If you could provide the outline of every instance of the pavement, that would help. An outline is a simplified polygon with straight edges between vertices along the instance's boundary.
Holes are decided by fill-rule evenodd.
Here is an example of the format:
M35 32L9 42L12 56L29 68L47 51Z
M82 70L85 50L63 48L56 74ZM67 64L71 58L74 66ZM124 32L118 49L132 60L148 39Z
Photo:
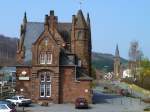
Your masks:
M106 94L99 92L101 91L94 90L94 92L93 99L96 104L91 104L89 109L75 109L75 108L74 104L51 104L47 107L41 106L37 104L33 104L29 107L25 107L24 110L24 112L143 112L143 109L149 104L146 104L138 99L126 97L121 96L112 94ZM18 111L16 112L23 112L23 107L18 107L17 109Z

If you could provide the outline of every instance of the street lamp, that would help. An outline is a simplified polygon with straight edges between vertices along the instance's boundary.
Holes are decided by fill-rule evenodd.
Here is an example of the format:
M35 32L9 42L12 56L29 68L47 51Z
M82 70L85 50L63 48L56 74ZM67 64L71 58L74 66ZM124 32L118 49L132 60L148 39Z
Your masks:
M24 77L25 76L27 72L26 71L22 71L21 73Z

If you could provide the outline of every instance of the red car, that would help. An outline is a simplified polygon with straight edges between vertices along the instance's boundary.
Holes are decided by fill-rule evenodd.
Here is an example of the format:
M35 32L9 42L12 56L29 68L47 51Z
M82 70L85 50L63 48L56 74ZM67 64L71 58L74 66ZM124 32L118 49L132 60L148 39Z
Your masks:
M76 99L75 104L75 108L88 108L88 103L86 99L82 97L80 97Z

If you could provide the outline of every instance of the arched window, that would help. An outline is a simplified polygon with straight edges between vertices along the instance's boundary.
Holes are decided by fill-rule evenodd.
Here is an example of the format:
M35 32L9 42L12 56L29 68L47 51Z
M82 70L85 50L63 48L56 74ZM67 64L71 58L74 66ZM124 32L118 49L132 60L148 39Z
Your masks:
M78 37L77 38L78 40L82 39L82 32L80 30L78 33Z
M39 73L40 77L40 97L50 97L51 95L51 79L50 72L41 72Z
M80 30L82 31L78 31L77 38L78 40L82 40L84 37L84 31Z

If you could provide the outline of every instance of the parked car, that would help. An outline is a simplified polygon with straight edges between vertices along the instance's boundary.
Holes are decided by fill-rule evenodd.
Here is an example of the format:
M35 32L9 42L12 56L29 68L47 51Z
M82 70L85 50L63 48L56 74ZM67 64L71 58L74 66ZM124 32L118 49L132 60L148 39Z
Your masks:
M27 99L23 96L19 95L21 96L17 95L19 96L14 96L11 98L6 100L9 101L15 104L16 105L23 106L27 106L31 104L32 103L31 99Z
M87 100L85 98L81 97L80 97L76 99L75 104L75 108L88 108L89 107L88 104Z
M0 100L0 112L17 112L15 108L15 106L12 102L3 100Z
M120 89L120 95L125 96L129 96L130 93L129 93L127 89Z

